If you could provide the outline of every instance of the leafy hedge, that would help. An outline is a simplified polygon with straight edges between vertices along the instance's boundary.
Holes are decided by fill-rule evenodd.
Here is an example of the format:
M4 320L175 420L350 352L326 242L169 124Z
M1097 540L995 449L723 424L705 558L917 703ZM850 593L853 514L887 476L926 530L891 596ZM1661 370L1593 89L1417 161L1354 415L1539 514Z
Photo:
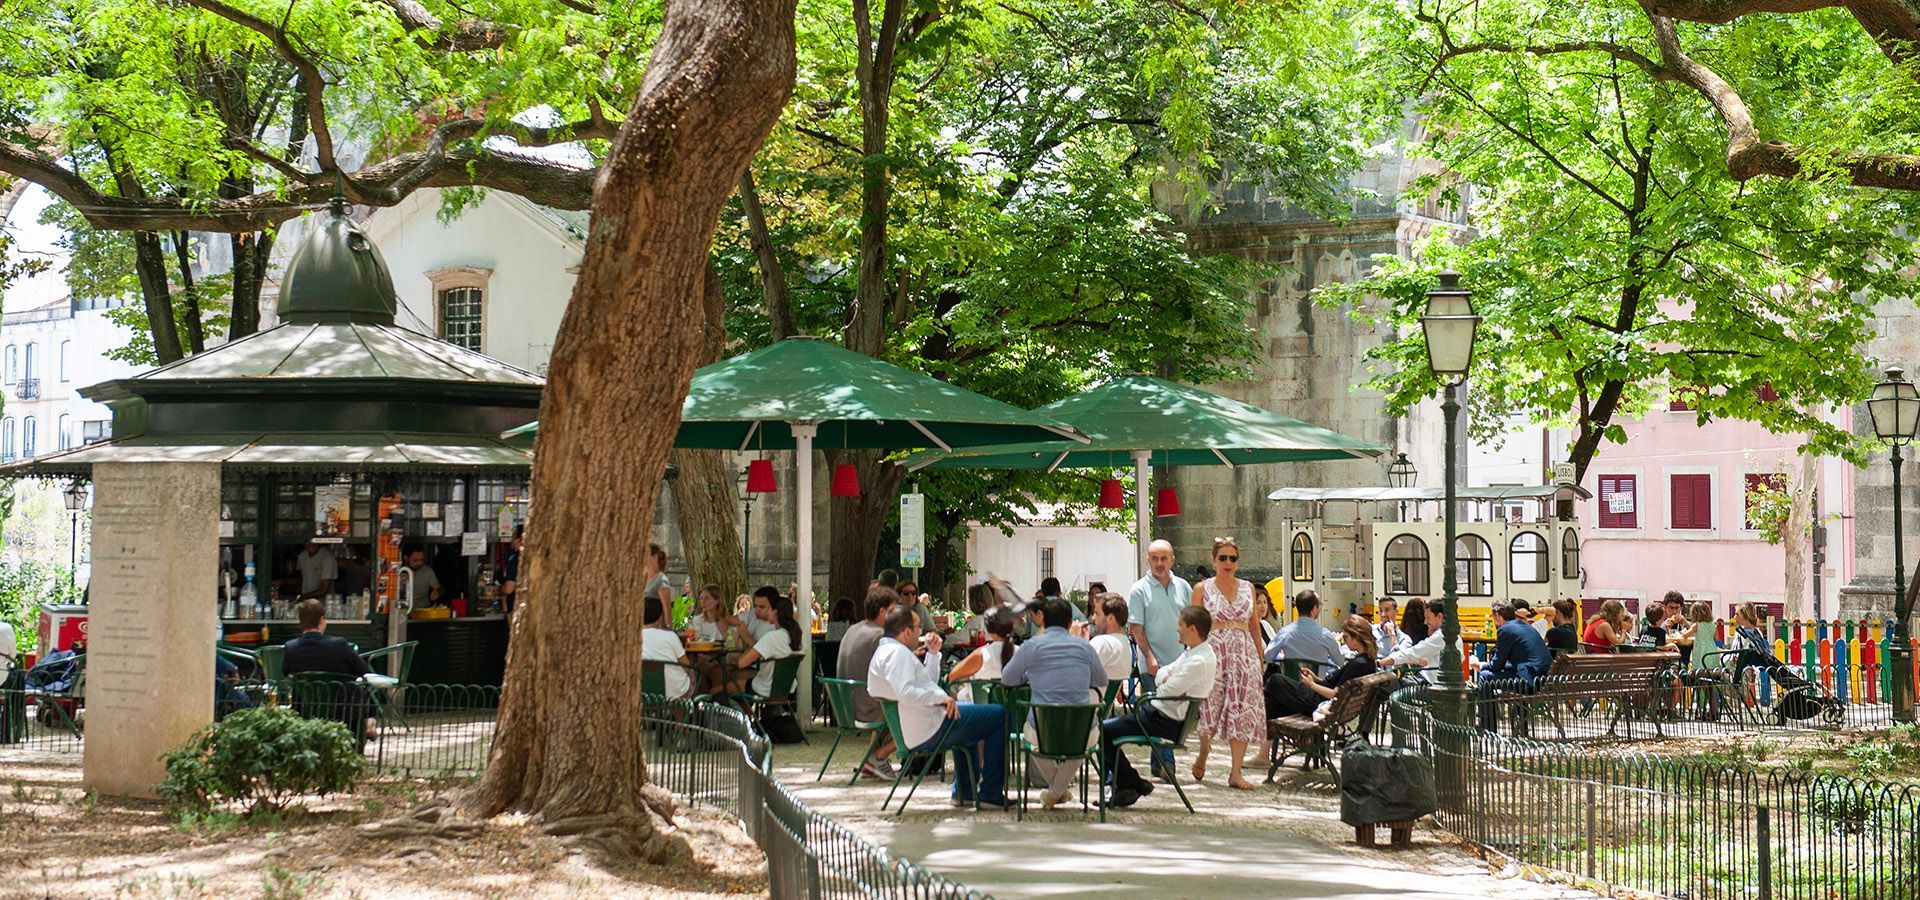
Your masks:
M162 800L177 809L205 812L228 801L247 801L250 812L261 808L278 809L297 796L349 791L366 767L349 730L339 722L305 717L285 707L265 705L236 712L194 734L184 745L164 755L166 779L155 787Z

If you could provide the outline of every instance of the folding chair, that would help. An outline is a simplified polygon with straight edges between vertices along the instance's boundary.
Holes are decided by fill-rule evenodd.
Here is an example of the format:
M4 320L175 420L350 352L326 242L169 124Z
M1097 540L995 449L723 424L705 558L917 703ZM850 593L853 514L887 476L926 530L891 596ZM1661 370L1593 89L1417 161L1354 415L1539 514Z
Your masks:
M1151 752L1161 749L1172 751L1187 749L1188 742L1197 728L1205 698L1174 697L1158 698L1149 695L1139 700L1141 706L1157 699L1173 702L1187 702L1187 711L1177 738L1173 740L1147 735L1125 735L1111 741L1117 750L1129 746L1145 746ZM1195 811L1179 783L1176 766L1167 772L1168 778L1190 814ZM1106 806L1109 787L1103 773L1101 805Z
M1032 760L1037 758L1060 762L1079 760L1091 765L1104 784L1104 774L1101 770L1098 744L1093 738L1100 707L1094 704L1030 704L1035 735L1031 742L1026 739L1023 727L1017 734L1016 745L1025 757L1025 777L1021 779L1020 798L1017 820L1023 819L1027 804L1027 791L1033 779ZM1083 812L1087 805L1087 768L1083 765L1079 777ZM1105 804L1099 805L1100 822L1104 822Z
M962 746L932 751L915 751L907 744L900 721L897 700L880 699L886 726L898 750L900 757L894 782L883 805L883 812L891 802L901 780L907 772L923 761L928 763L949 750L954 752L956 778L964 777L961 770L972 771L973 760L970 748ZM913 794L925 776L928 765L917 766L919 770L895 814L902 814ZM935 747L940 746L953 720L944 720L934 742ZM974 802L975 809L979 809L977 793Z
M815 781L821 781L843 736L871 735L869 746L849 781L850 786L858 780L861 770L883 741L886 724L878 722L859 722L854 712L852 689L866 686L864 681L822 677L821 681L832 709L836 728L833 742Z
M381 663L388 657L398 657L397 670L392 676L397 679L395 685L371 690L370 693L377 717L384 721L394 717L410 732L411 726L405 712L407 689L410 685L410 669L419 641L408 641L360 654L375 672L381 672Z

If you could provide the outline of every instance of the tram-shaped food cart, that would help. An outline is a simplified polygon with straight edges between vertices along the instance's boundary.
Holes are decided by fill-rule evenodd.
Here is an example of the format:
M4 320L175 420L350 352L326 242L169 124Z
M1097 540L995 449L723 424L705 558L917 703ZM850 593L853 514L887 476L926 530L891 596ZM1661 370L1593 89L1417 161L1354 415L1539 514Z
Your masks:
M1305 510L1305 515L1284 517L1285 595L1312 588L1324 598L1322 617L1330 628L1355 611L1371 617L1377 598L1431 598L1441 595L1444 558L1444 489L1439 487L1279 488L1268 499ZM1591 496L1577 485L1456 487L1456 497L1463 507L1456 525L1457 590L1464 633L1485 632L1492 602L1521 599L1538 608L1563 598L1579 601L1582 578L1579 523L1555 515L1556 501Z

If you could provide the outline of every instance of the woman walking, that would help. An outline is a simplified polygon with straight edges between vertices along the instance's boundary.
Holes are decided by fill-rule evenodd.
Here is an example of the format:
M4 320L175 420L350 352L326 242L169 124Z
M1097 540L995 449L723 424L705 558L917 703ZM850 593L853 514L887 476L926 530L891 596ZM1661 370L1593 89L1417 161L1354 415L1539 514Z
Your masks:
M1207 760L1215 738L1227 741L1232 757L1228 785L1239 790L1253 790L1253 785L1242 776L1242 767L1249 744L1265 740L1264 698L1261 687L1262 664L1259 641L1261 617L1255 609L1252 583L1236 578L1239 548L1234 538L1215 538L1212 557L1218 573L1201 583L1191 602L1208 610L1214 622L1208 640L1218 659L1215 687L1204 703L1199 725L1200 743L1192 773L1195 780L1204 780Z

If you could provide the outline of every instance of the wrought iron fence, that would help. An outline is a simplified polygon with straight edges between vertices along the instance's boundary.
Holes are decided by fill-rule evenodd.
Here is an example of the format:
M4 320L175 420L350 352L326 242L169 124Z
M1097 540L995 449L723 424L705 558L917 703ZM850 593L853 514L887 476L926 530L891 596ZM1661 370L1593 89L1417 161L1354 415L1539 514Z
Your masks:
M770 774L768 740L745 715L728 707L676 702L650 705L645 721L649 738L647 755L650 778L690 803L735 814L768 858L770 895L774 897L857 898L989 898L982 894L892 855L836 821L813 811Z
M1735 760L1677 759L1624 749L1611 751L1579 742L1513 736L1514 716L1543 716L1520 696L1468 702L1464 713L1475 717L1492 704L1510 725L1507 733L1439 722L1433 714L1435 691L1416 685L1393 694L1387 717L1394 741L1426 748L1438 771L1458 770L1463 788L1444 797L1439 823L1463 837L1526 863L1602 884L1692 900L1759 897L1768 900L1880 900L1920 897L1920 788L1798 769L1763 770ZM1549 696L1570 717L1588 702L1587 717L1654 722L1665 707L1669 686L1639 697L1607 693L1605 679L1593 679L1565 697ZM1768 722L1688 718L1676 707L1677 722L1702 727L1781 727Z

